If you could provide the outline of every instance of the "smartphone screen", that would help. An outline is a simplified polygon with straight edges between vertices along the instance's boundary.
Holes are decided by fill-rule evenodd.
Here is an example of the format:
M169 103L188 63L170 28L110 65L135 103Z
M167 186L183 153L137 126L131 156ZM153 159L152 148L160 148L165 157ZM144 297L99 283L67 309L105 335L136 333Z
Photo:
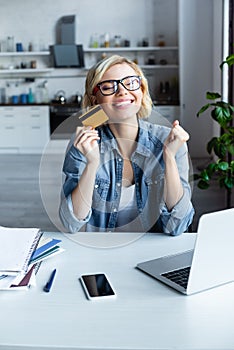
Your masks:
M101 273L100 274L84 275L81 276L81 281L85 290L86 293L89 299L92 298L104 297L108 297L115 296L115 293L108 280L105 274Z

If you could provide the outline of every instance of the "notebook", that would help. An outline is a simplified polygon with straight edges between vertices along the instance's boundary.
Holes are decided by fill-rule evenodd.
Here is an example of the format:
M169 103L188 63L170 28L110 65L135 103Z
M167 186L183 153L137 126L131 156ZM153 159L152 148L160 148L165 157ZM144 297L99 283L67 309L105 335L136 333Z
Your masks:
M64 251L58 244L62 241L61 240L47 237L43 237L42 233L39 229L31 228L8 228L0 226L0 291L5 290L11 291L20 290L27 290L32 286L36 286L36 275L42 262L43 261Z
M172 255L165 256L155 259L143 262L137 264L137 268L167 285L186 295L197 293L203 291L234 281L234 208L232 208L202 215L199 221L196 242L193 250L187 251ZM186 274L188 274L188 278L186 283Z
M0 272L9 272L13 273L26 272L32 255L37 245L42 233L39 229L35 228L16 228L0 227Z

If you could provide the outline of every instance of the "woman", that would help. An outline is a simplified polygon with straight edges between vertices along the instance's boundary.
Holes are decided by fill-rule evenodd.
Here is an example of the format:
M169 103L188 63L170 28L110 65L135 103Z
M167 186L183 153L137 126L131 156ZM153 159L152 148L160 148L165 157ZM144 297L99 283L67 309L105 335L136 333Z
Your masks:
M91 127L78 127L74 140L66 155L63 170L66 176L60 207L60 217L64 225L70 232L85 231L156 232L163 232L170 235L177 235L187 230L192 220L194 212L191 202L191 191L188 181L188 158L186 142L190 136L181 127L178 121L174 122L171 129L167 127L149 123L145 120L150 114L152 110L152 102L149 94L147 81L138 65L123 57L115 55L109 58L104 59L89 70L86 80L86 90L84 95L83 104L85 108L100 104L105 111L109 118L108 122L95 129Z

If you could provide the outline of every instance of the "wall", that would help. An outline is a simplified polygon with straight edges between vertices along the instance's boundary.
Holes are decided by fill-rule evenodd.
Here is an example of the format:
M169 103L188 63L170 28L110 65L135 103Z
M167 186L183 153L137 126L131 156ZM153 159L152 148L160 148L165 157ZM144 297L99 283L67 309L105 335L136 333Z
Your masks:
M69 3L62 0L58 0L55 2L48 0L40 0L40 5L37 0L24 0L24 2L17 0L8 1L2 0L0 2L1 11L0 15L1 23L1 38L11 35L15 36L15 41L21 41L26 47L31 40L36 45L43 44L45 47L55 42L56 34L55 36L56 24L60 17L67 15L75 14L77 23L76 30L76 39L77 43L82 43L86 46L88 46L91 34L94 33L103 34L107 31L113 36L118 33L123 37L128 37L131 41L133 47L136 43L144 37L150 37L150 44L154 44L158 34L163 30L168 41L168 44L175 39L173 31L177 20L172 12L175 11L176 0L121 0L117 1L103 0L69 0Z
M33 43L34 49L48 49L48 46L56 42L56 26L58 21L62 16L76 14L76 43L82 43L85 48L89 46L91 36L97 32L99 36L108 31L111 37L117 34L130 40L132 46L137 45L138 41L148 36L150 45L156 45L159 33L163 32L166 39L167 45L177 45L177 39L178 35L177 26L178 17L177 0L120 0L116 1L106 0L70 0L66 2L62 0L53 1L49 0L27 0L22 1L16 0L0 0L0 19L1 27L0 40L4 40L9 35L14 36L15 42L21 41L27 49L29 42ZM180 46L182 51L180 64L181 74L181 99L183 106L181 119L184 126L189 132L191 136L189 143L190 153L193 157L207 157L206 144L214 132L214 126L208 118L202 117L198 120L196 113L205 102L205 95L206 91L213 88L214 81L213 70L214 55L213 46L220 48L219 40L221 15L219 9L215 14L220 17L213 20L214 4L223 2L220 0L178 0L181 9L184 14L184 18L180 18ZM73 77L65 77L67 71L56 70L52 74L47 76L50 98L53 98L58 89L63 89L68 97L78 92L83 93L84 89L85 73L78 77L75 70ZM34 90L43 79L37 79L35 83L9 86L10 92L21 87L27 89L31 84ZM213 44L213 31L214 27L217 43ZM0 86L4 86L6 81L0 78ZM214 84L218 91L218 84Z
M181 71L181 93L182 115L182 121L183 125L190 134L189 147L191 157L201 158L210 156L205 149L208 142L213 136L219 132L216 123L212 119L208 110L199 117L195 116L201 107L207 103L206 96L206 91L214 91L221 92L221 73L219 66L222 60L222 0L179 0L180 7L179 30L181 57L180 67Z
M56 43L56 30L59 19L63 16L70 15L76 15L76 43L82 43L84 47L89 47L91 36L96 33L100 36L108 32L111 38L116 34L131 41L131 46L135 46L145 37L149 38L149 45L156 45L159 33L163 32L168 45L175 45L177 37L177 0L120 0L116 1L104 0L70 0L67 2L63 0L52 1L48 0L40 0L40 4L35 0L25 0L24 2L16 0L7 1L0 0L0 17L1 27L0 40L5 40L7 36L14 36L14 42L23 42L23 46L26 50L31 41L35 50L47 50L49 46ZM59 74L55 72L47 76L50 95L52 99L58 89L64 89L68 97L78 91L83 94L85 77L77 77L77 70L73 71L74 77L64 78L68 71L59 70ZM34 88L42 81L38 79L32 86ZM13 93L15 86L10 86L10 93ZM24 90L28 88L28 85L23 85ZM19 91L19 85L16 90ZM0 84L3 85L2 80Z

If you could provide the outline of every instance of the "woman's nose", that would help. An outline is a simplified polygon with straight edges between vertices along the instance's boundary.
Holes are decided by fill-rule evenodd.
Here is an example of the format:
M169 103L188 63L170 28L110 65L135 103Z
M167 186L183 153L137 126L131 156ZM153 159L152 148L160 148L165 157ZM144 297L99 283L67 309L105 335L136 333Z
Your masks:
M118 86L118 88L116 92L118 94L126 94L127 92L127 91L122 84L119 83Z

